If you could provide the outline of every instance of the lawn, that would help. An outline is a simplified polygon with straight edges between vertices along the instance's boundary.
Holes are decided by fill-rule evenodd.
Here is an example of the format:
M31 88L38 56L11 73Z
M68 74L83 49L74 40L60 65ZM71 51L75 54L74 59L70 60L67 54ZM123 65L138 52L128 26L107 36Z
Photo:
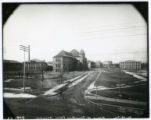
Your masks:
M24 117L30 119L43 118L47 118L52 117L50 118L66 117L72 118L70 117L78 117L82 116L83 112L81 109L79 109L80 106L76 104L74 104L67 99L65 99L65 100L61 98L56 96L56 97L50 99L49 97L38 97L35 99L5 99L5 101L10 108L13 113L16 116L26 116Z
M145 82L133 77L133 76L124 73L119 70L113 70L111 69L106 72L102 72L98 80L96 81L95 85L98 86L103 86L112 88L117 87L119 87L119 85L122 85L123 87L128 85L129 86L134 86L132 87L122 88L122 87L117 89L103 90L97 91L97 95L98 94L105 97L117 98L133 100L138 101L148 101L148 91L149 91L148 87L148 83L147 81ZM93 93L96 93L94 90Z
M102 72L99 78L96 82L95 85L98 86L113 87L117 87L118 84L128 85L132 85L137 81L141 81L138 79L133 77L133 76L126 74L125 73L118 70L116 70L112 71L114 70L109 71L109 70L105 72Z
M45 72L44 74L44 78L42 82L42 79L41 74L33 74L33 75L29 77L31 78L26 78L25 83L25 87L31 88L29 89L31 90L26 90L26 93L29 93L34 95L38 95L43 94L43 92L54 87L59 84L60 80L59 74L57 74L53 72ZM16 90L11 90L11 88L19 89L23 88L23 78L16 78L14 79L5 79L3 83L4 88L4 92L13 92L17 93ZM61 80L64 81L68 80L69 79L73 78L82 74L83 72L76 71L74 72L70 72L64 73L64 74ZM21 92L24 90L21 90L17 92ZM10 91L9 89L10 87Z
M119 117L124 117L122 116L126 117L139 118L145 116L145 114L147 110L147 105L146 107L142 106L138 106L130 104L125 104L114 102L110 102L98 100L91 100L94 102L100 105L102 106L100 107L104 110L108 110L106 111L111 112L115 113L114 112L119 114ZM131 108L138 108L143 109L145 110L133 109Z
M147 85L141 85L139 86L132 87L126 88L114 89L98 91L97 90L97 94L105 97L115 98L122 99L127 99L137 101L144 101L144 102L148 101L148 92ZM96 94L96 91L91 92L95 94Z

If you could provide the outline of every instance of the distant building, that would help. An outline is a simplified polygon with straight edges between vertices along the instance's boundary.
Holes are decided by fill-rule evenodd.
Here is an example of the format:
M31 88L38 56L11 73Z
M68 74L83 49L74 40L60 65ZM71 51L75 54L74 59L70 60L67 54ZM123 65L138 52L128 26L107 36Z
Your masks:
M90 69L95 68L95 62L91 61L88 61L88 68Z
M146 70L148 69L148 63L141 63L141 69Z
M23 64L20 62L13 60L3 60L3 71L6 72L10 72L15 71L13 72L18 71L22 71L23 69Z
M26 61L25 67L26 65L25 69L26 67L26 72L30 72L28 73L33 72L40 72L46 70L47 66L47 63L44 61L36 59L32 59L34 60L31 60L27 62Z
M104 67L103 66L102 62L98 61L95 62L95 67L98 68Z
M112 68L119 68L120 67L119 63L114 63L113 65L112 63Z
M3 79L7 79L12 78L10 79L17 77L15 76L21 77L23 72L23 64L20 62L13 60L3 60Z
M85 54L83 50L81 52L80 50L80 54L77 50L73 49L75 50L70 51L72 52L67 52L63 50L55 56L53 58L53 71L56 72L61 72L59 73L70 71L79 70L83 70L87 68L87 60L85 56Z
M24 62L20 62L12 60L3 60L3 77L6 78L15 78L16 76L21 77L23 76L24 64ZM35 59L36 60L31 60L27 62L25 62L25 72L27 75L31 73L38 73L43 71L41 70L46 70L47 66L46 62L44 61L37 60Z
M137 61L130 60L126 60L128 61L120 62L120 68L126 70L140 70L141 68L141 62Z
M47 62L47 66L46 71L52 71L53 69L53 62L49 62L51 61Z
M78 70L86 70L88 68L87 63L87 59L86 59L84 50L81 50L79 53L77 50L73 49L70 53L74 56L72 57L75 57L77 61L77 65L76 68Z
M110 68L112 65L112 61L104 61L103 63L103 67L108 68Z

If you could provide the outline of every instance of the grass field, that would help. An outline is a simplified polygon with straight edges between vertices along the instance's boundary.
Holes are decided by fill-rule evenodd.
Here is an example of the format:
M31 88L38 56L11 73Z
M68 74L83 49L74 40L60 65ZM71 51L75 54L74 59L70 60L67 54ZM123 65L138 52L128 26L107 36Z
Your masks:
M139 86L132 87L128 88L114 89L109 90L97 91L97 94L105 97L118 98L122 99L126 99L138 101L148 101L148 92L147 85L141 85ZM95 94L96 94L96 91L91 92Z
M101 101L99 100L100 101L96 100L92 100L92 102L94 102L101 106L102 109L107 110L108 110L109 113L110 111L114 113L114 112L120 115L119 116L119 117L124 116L124 117L128 117L132 118L130 117L138 118L142 117L146 112L147 111L147 107L142 106L138 106L130 104L125 104L114 102Z
M113 87L116 87L118 83L119 84L123 84L130 85L132 84L136 81L141 81L139 80L138 79L133 77L133 76L125 74L124 72L116 71L108 71L106 72L102 72L102 73L100 77L101 78L97 80L95 84L97 86Z
M60 78L58 74L54 74L53 72L45 72L44 75L43 87L42 89L41 79L41 75L36 75L31 78L26 80L26 87L30 87L32 89L27 91L29 93L35 95L39 97L33 98L35 99L27 98L22 99L22 98L17 99L11 98L4 98L4 100L11 110L15 115L16 116L25 116L30 119L34 118L37 116L44 118L47 118L51 116L53 118L59 118L74 117L78 118L84 115L90 117L90 116L94 117L99 116L103 116L103 114L107 114L110 118L112 114L118 117L118 115L126 117L137 117L143 116L144 112L139 111L131 109L132 108L126 109L126 107L133 107L142 109L146 110L147 108L143 106L139 105L124 103L101 100L94 100L92 101L98 104L107 104L111 105L124 106L122 107L115 107L104 105L100 107L95 105L92 108L93 104L88 103L84 106L78 105L73 98L76 97L78 101L81 97L81 96L78 91L80 88L83 92L89 85L90 84L85 84L84 85L85 81L82 81L79 85L79 87L73 86L75 87L70 88L69 93L67 89L65 100L61 95L55 96L39 96L40 95L42 94L47 90L59 84L58 82ZM96 82L95 85L99 86L112 87L117 87L119 83L120 84L125 85L137 85L139 86L117 89L97 91L97 94L100 95L107 97L123 99L127 99L137 101L146 102L147 104L148 98L148 86L147 82L140 82L140 80L135 78L130 75L126 74L118 69L113 69L109 70L105 70L105 72L102 72L99 78ZM5 82L9 80L4 80L4 88L4 92L13 92L17 93L16 90L11 90L7 89L7 91L5 88L21 88L22 86L22 79L18 78L15 79L8 82ZM74 77L81 75L84 72L68 72L64 74L62 79L65 81ZM86 82L91 83L97 77L93 77L98 75L98 71L88 77ZM74 92L75 96L72 96L73 92ZM121 95L119 97L119 91ZM138 84L143 84L145 85L140 85ZM85 89L82 88L85 87ZM17 91L20 92L22 91ZM91 106L86 106L89 105ZM89 109L86 108L88 107ZM100 111L101 108L101 113ZM113 113L115 112L116 114Z
M50 117L55 118L60 118L58 117L64 118L68 117L69 118L75 117L79 117L83 115L84 114L82 110L82 108L80 109L78 109L82 106L76 105L78 104L73 104L73 102L68 99L62 99L61 97L57 96L52 98L51 99L46 97L38 97L35 99L6 99L5 101L10 108L16 116L25 116L25 118L32 119L36 119L36 115L37 117L46 118ZM30 110L31 112L28 111Z
M44 78L42 82L42 79L41 74L34 74L28 78L26 79L25 83L25 87L31 88L29 89L31 90L26 90L26 93L29 93L34 95L38 95L43 94L43 92L54 87L59 84L60 84L60 78L59 74L57 74L53 72L45 72L44 74ZM16 90L11 90L11 88L18 89L24 88L23 87L23 78L16 78L14 79L5 79L3 83L4 88L4 92L12 92L14 93L23 92L23 90L18 91ZM64 73L62 78L62 82L75 77L80 75L84 72L74 71L76 72L72 72ZM5 89L6 88L8 89Z
M116 98L125 99L133 100L138 101L148 101L149 97L148 96L149 89L148 88L148 82L146 81L142 81L130 75L124 73L117 69L115 70L113 70L112 69L107 71L101 73L101 74L100 78L96 81L95 85L98 86L103 86L111 88L115 88L121 86L121 87L116 89L102 90L98 90L97 93L99 95L106 97ZM122 86L130 86L132 87L128 87L122 88ZM95 91L91 92L95 94L97 92Z

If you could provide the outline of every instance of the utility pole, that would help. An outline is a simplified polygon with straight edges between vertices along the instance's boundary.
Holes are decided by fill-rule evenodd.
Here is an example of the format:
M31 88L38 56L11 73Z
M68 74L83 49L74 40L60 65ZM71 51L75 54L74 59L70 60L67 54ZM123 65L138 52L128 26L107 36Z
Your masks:
M96 101L97 99L97 85L95 89L96 89Z
M44 70L43 67L45 66L42 66L42 71L41 69L42 75L42 82L41 80L42 84L42 88L43 90L43 86L44 76L43 74Z
M119 84L117 84L119 91L119 95L117 96L122 97L121 90L121 78L119 81ZM121 69L120 72L120 76L122 76L121 73Z
M59 72L60 75L59 76L60 80L59 81L61 85L63 81L63 69L60 69L60 74Z
M25 59L25 52L28 52L29 50L29 48L25 46L21 45L20 46L20 50L22 50L24 54L24 58L23 71L23 88L25 93L25 84L26 74L25 69L26 71L25 66L26 68L25 64L26 66Z
M121 90L121 79L120 79L119 92L119 97L122 97ZM120 71L120 76L122 76L121 69Z
M30 45L28 45L28 58L30 62Z

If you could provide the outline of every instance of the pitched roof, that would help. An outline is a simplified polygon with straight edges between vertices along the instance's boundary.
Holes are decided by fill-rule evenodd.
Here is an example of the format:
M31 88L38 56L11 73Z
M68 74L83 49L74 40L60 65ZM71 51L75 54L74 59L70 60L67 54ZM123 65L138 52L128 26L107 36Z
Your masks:
M31 61L24 61L27 63L44 63L45 61L45 60L33 59L29 60Z
M77 50L73 49L70 53L75 57L78 57L79 56L79 52Z
M21 62L14 60L3 60L3 62L8 63L21 63Z
M43 60L35 59L31 59L33 60L30 60L30 62L46 62Z
M72 53L64 51L63 49L62 51L55 56L53 57L73 57Z

